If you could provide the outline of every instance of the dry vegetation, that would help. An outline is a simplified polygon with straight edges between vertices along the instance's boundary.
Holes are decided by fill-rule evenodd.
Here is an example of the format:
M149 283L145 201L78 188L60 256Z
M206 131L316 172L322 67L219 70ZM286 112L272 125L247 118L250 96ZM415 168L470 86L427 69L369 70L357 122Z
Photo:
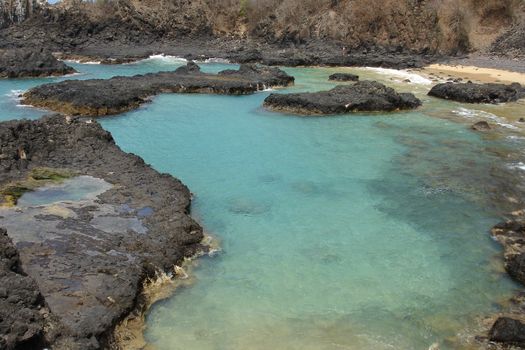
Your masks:
M464 52L470 49L482 49L494 40L496 36L524 16L524 0L192 0L95 0L94 5L79 5L89 7L94 15L108 16L116 14L129 21L140 21L167 35L212 33L217 35L250 36L273 42L293 42L298 43L314 39L327 39L341 41L350 47L357 47L369 44L406 47L419 51ZM81 0L65 0L78 6Z

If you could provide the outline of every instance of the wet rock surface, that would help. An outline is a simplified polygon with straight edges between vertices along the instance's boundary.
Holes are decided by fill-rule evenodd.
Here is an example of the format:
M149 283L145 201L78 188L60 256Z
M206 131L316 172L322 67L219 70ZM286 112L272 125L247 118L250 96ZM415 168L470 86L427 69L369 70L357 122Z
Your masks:
M525 324L518 320L507 317L499 317L492 327L489 333L489 337L490 341L502 343L509 345L521 346L525 346Z
M41 294L35 281L30 277L28 277L22 269L19 254L8 235L5 229L0 228L0 348L9 350L14 349L37 349L45 347L44 336L44 320L43 315L48 312L45 308Z
M215 74L203 73L195 63L191 62L186 65L172 72L163 72L127 77L116 77L105 80L101 79L87 80L71 80L43 85L33 88L24 94L23 103L73 115L96 116L101 116L119 113L136 108L147 101L151 96L161 93L209 93L233 95L251 94L264 88L287 86L293 84L294 78L288 75L278 68L260 67L253 65L243 65L237 70L228 70Z
M190 192L181 182L169 175L156 172L139 157L122 152L115 144L110 134L102 129L97 122L54 115L35 121L13 121L0 123L0 187L31 176L33 170L38 167L67 169L77 176L88 176L102 185L100 195L62 202L33 204L26 201L23 206L0 208L0 227L6 227L16 249L10 248L2 242L0 253L2 260L2 278L17 278L17 284L10 284L9 293L32 296L11 306L11 313L27 330L17 330L15 334L2 323L2 336L18 345L32 334L43 344L50 344L53 349L93 349L108 348L113 342L113 328L125 317L140 306L143 283L160 271L169 272L185 258L205 249L200 243L203 237L202 228L189 216ZM46 320L49 324L42 333L41 320L36 312L39 306L38 289L50 313ZM4 264L4 251L10 251L8 258L12 260L18 250L22 269L28 277L17 274L9 264ZM0 285L0 302L4 302L2 289Z
M485 121L481 121L477 122L471 126L471 129L475 131L486 131L491 130L491 127L489 123Z
M359 76L354 74L346 73L336 73L329 76L329 80L334 81L357 81L359 80Z
M499 103L517 101L517 100L525 97L525 89L519 83L514 83L509 85L492 83L478 84L470 82L466 83L454 83L448 82L435 85L428 94L429 95L434 97L466 103Z
M264 106L271 110L307 115L320 115L341 114L360 111L370 112L373 111L392 111L417 108L422 102L410 93L397 93L395 90L375 81L363 81L350 85L338 86L328 91L309 93L277 94L272 94L265 99Z
M50 52L42 50L22 49L5 49L0 51L0 78L12 78L35 77L56 76L70 74L76 72L73 68L68 66L64 63L56 59Z

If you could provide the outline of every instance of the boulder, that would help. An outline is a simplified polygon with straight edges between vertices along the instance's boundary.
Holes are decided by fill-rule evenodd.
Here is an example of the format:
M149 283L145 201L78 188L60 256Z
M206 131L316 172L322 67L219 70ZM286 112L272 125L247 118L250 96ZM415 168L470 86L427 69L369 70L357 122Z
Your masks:
M494 104L499 103L516 101L521 98L525 97L525 89L518 83L514 83L509 85L492 83L480 84L469 82L465 83L452 83L450 82L438 84L433 87L428 94L430 96L466 103L490 103Z
M341 114L362 111L368 112L377 111L393 111L398 110L413 109L421 105L421 101L410 93L397 93L395 90L375 81L364 81L349 85L338 86L328 91L309 93L277 94L272 94L267 97L264 102L264 106L270 110L287 112L296 114L309 115L320 115Z
M496 320L489 333L489 339L494 342L503 343L507 345L525 346L525 324L518 320L507 317L501 317Z
M357 81L359 80L359 76L354 74L346 73L335 73L329 76L329 80L334 81Z
M477 131L486 131L491 129L491 128L488 122L484 121L479 121L471 126L471 129Z

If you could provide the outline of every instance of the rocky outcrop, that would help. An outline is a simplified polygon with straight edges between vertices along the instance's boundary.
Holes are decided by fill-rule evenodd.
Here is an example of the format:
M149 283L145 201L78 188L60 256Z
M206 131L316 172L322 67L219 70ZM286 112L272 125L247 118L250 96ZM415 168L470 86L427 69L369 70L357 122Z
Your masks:
M525 57L525 19L521 22L514 25L498 37L492 44L490 48L490 53L498 55L504 55L513 58L517 57L521 58Z
M512 345L521 347L525 346L525 324L518 320L507 317L499 317L492 327L489 333L489 340L494 342L503 343L507 345Z
M36 171L41 168L66 170L74 176L83 176L103 185L98 197L85 197L80 201L37 205L25 204L21 207L0 207L0 227L4 227L15 244L24 270L28 277L21 277L13 268L17 253L8 247L8 263L2 273L19 281L0 285L0 303L13 303L14 309L7 304L6 309L16 313L16 307L21 308L26 321L13 328L4 327L3 317L1 332L9 337L8 341L12 344L12 339L30 339L31 334L39 335L41 320L35 310L41 304L37 294L39 289L51 313L45 318L51 322L51 327L44 327L43 340L55 350L86 350L107 348L113 340L113 328L125 317L140 307L143 284L148 278L154 278L158 272L173 272L174 267L203 248L200 243L203 237L202 228L189 216L190 192L181 182L169 175L158 173L137 156L122 152L109 134L96 122L55 115L32 121L13 121L0 123L0 189L10 186L14 187L24 179L28 181L52 177L52 171ZM85 179L73 177L79 182ZM14 298L5 298L6 293ZM6 251L3 247L0 256Z
M49 52L42 50L20 49L5 49L0 51L0 78L12 78L35 77L56 76L74 73L76 71L64 63L58 60Z
M262 89L273 87L283 87L293 84L294 78L277 68L259 67L252 65L242 65L237 71L229 70L214 74L203 73L195 63L191 62L187 66L178 68L175 72L163 72L127 77L117 77L106 80L72 80L42 85L32 89L23 95L23 103L72 115L101 116L119 113L136 108L143 103L147 102L150 97L160 93L207 93L235 95L251 94Z
M409 109L415 108L421 105L421 101L412 94L408 93L398 93L393 89L375 81L363 81L350 85L338 86L331 90L312 93L272 94L265 99L264 106L271 110L297 114L310 115L320 115L341 114L362 111L366 112L377 111L391 111Z
M346 73L335 73L329 76L329 80L334 81L357 81L359 80L359 76L354 74Z
M41 349L45 346L44 337L44 315L48 312L45 308L42 297L34 280L26 275L22 269L19 255L10 238L8 237L5 229L0 228L0 348L8 350L17 349Z
M32 0L6 0L0 2L0 28L8 26L15 23L19 23L23 21L32 15L39 7L39 6L46 1Z
M466 103L497 103L517 101L517 100L525 97L525 89L519 83L515 83L508 85L492 83L478 84L470 82L466 83L454 83L448 82L435 85L430 91L428 95L435 97Z
M487 131L491 129L491 127L489 123L485 121L481 121L477 122L471 126L471 129L475 131Z

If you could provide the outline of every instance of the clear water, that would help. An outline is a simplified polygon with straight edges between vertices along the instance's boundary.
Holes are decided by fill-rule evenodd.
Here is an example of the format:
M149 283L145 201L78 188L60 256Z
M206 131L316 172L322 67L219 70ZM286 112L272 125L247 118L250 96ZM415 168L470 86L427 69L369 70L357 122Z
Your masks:
M89 176L78 176L73 178L65 180L58 184L51 184L26 193L21 196L17 202L18 207L43 206L60 202L74 202L84 200L93 199L104 192L111 188L111 185L102 179L96 178Z
M222 253L213 258L202 258L193 272L197 283L177 290L173 298L155 304L147 316L146 339L157 349L424 349L438 341L442 349L459 348L458 341L475 332L478 317L494 311L519 288L500 270L500 248L489 238L488 229L499 219L490 202L491 169L504 164L487 148L500 147L500 141L487 140L470 131L466 125L431 116L458 118L451 112L461 105L424 98L429 85L403 83L404 78L367 70L355 70L361 75L383 80L405 91L414 91L425 99L426 104L418 112L307 118L265 112L260 106L267 93L238 97L195 95L162 95L136 111L101 121L124 150L138 154L160 171L172 173L188 185L195 195L192 212L207 229L221 240ZM162 70L176 66L175 62L153 60L132 65L117 66L77 65L84 78ZM293 90L316 90L334 86L325 80L334 69L288 69L298 80ZM12 101L4 99L16 118L20 113ZM16 83L0 83L0 90L9 92ZM216 64L205 67L212 72L225 66ZM26 87L40 81L23 81Z

